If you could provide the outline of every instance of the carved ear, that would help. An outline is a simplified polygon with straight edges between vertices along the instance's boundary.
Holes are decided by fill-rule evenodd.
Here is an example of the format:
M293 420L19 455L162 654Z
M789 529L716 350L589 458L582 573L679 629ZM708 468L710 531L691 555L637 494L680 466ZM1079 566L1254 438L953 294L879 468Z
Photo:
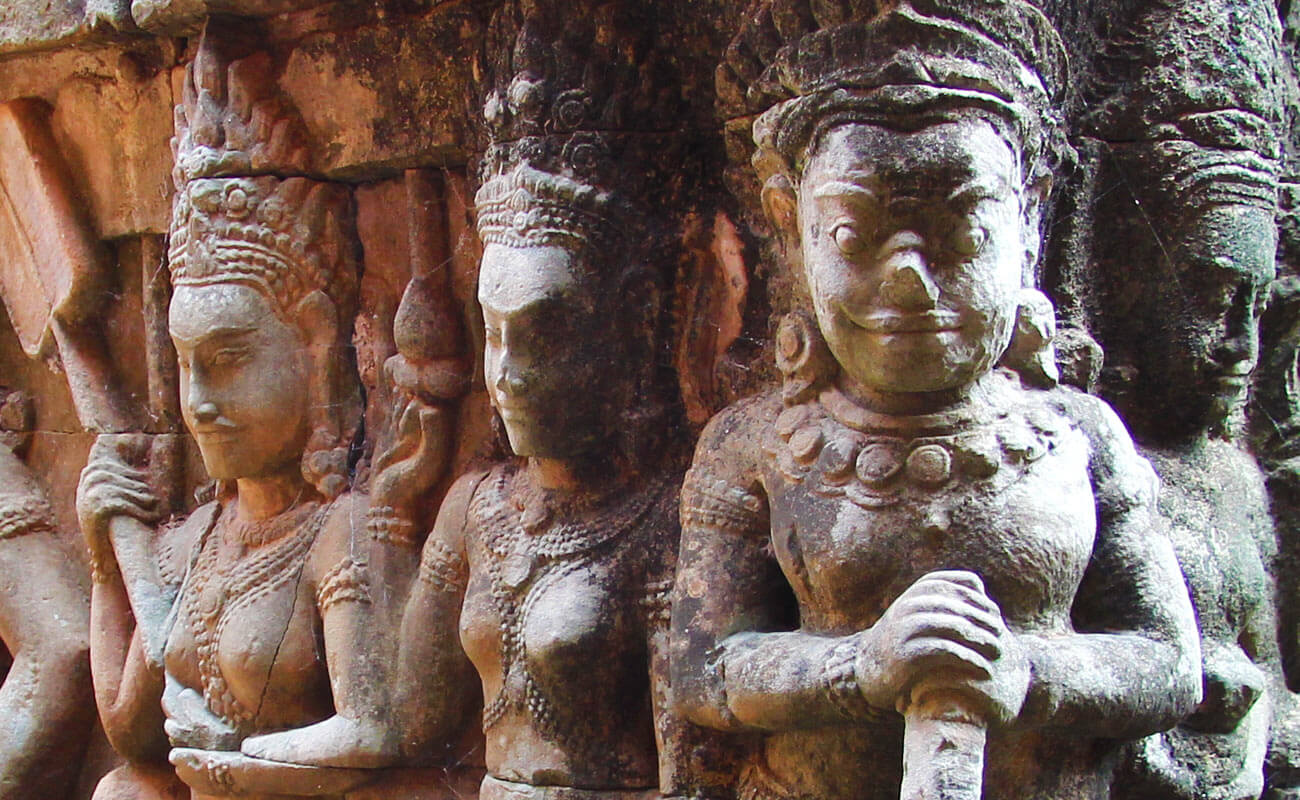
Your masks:
M332 345L336 336L338 323L336 311L333 303L322 291L314 290L297 303L294 309L294 315L299 328L310 345Z
M797 248L799 240L797 201L795 190L789 178L781 174L776 174L767 179L763 187L761 196L764 212L778 233L787 252L792 252L792 247Z
M1053 305L1048 297L1036 289L1024 288L1020 292L1015 324L1011 340L999 363L1019 373L1022 379L1032 385L1042 388L1055 387L1060 379L1053 342L1056 334L1056 319Z
M1042 214L1045 201L1050 194L1052 182L1050 175L1045 175L1027 185L1022 194L1022 241L1024 256L1024 262L1022 266L1023 284L1028 287L1035 285L1035 269L1040 258Z

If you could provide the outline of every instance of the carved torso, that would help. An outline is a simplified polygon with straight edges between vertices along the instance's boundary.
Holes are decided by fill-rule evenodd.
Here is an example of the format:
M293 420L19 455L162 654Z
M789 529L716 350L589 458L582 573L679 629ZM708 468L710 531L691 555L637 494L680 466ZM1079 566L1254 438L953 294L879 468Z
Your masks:
M188 553L188 562L164 656L168 673L181 684L202 694L209 709L245 736L318 722L334 713L322 631L322 614L332 603L365 590L349 572L350 562L326 564L337 559L326 523L341 504L309 502L291 509L255 533L237 531L227 522L234 509L211 504L198 510L173 535L173 550Z
M977 572L1012 632L1049 638L1074 634L1073 608L1077 590L1092 560L1100 513L1094 482L1093 443L1076 422L1078 395L1071 390L1027 390L1010 372L991 375L966 409L930 417L892 418L865 412L833 388L806 402L785 408L774 394L742 407L731 435L754 461L714 477L693 468L684 515L725 511L736 519L706 523L770 533L771 552L795 599L799 631L843 637L870 628L901 593L922 576L936 570L959 569ZM888 710L869 721L769 733L762 755L742 780L742 790L758 798L895 798L901 776L902 717ZM990 730L985 777L986 798L1105 797L1107 748L1063 747L1061 736L1051 731L1011 728ZM1078 794L1062 794L1067 784Z
M500 466L483 478L469 505L466 534L469 580L460 622L460 639L481 678L485 698L484 725L489 773L506 781L607 790L642 789L657 786L657 765L649 673L651 628L662 623L677 536L676 493L665 479L596 500L566 515L538 511L523 499L528 493L525 476L513 466Z
M1285 698L1269 697L1280 684L1266 563L1275 548L1263 477L1254 459L1235 445L1221 440L1206 440L1187 448L1146 450L1162 480L1160 511L1166 522L1197 613L1206 686L1205 697L1196 714L1182 725L1135 745L1133 791L1121 797L1206 798L1228 800L1258 796L1263 789L1264 755L1271 704Z
M804 629L844 635L875 623L891 602L919 577L937 569L968 569L979 573L1012 630L1048 633L1067 630L1070 605L1091 553L1096 522L1088 471L1088 444L1042 393L1006 393L1016 400L997 411L960 418L919 419L891 427L876 426L840 394L831 389L819 400L784 410L769 434L763 483L770 502L773 543L778 560L799 601L800 618Z

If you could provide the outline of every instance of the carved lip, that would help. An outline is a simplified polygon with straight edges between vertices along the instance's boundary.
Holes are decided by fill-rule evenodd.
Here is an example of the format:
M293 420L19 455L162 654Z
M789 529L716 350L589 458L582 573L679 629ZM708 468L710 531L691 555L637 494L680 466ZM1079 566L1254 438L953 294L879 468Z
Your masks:
M194 436L198 439L221 442L229 441L237 437L240 429L231 427L221 427L217 428L201 428L194 430Z
M514 416L530 414L533 410L530 404L517 401L503 402L499 400L495 404L497 411L503 416Z
M868 332L884 334L935 333L961 330L961 316L954 312L939 310L920 312L900 312L891 310L871 312L861 317L851 317L856 324Z

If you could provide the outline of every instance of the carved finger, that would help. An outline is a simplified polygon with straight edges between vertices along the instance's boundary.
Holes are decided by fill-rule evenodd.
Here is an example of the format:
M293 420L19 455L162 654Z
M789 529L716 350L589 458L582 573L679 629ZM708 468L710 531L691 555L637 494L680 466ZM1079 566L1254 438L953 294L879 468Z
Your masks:
M119 434L111 434L111 446L124 462L130 464L137 463L147 457L150 447L150 438L147 434L133 433L121 433Z
M100 508L108 504L132 503L146 509L153 508L157 503L157 499L151 492L128 489L110 484L104 484L92 488L83 494L86 504L96 508Z
M940 570L927 573L914 583L913 588L935 582L953 584L966 587L981 594L985 594L985 587L983 581L978 574L967 570Z
M908 630L904 637L905 641L929 638L935 638L953 641L971 648L990 661L994 661L1001 655L1001 646L997 637L987 630L957 615L945 613L926 613L912 616L907 619Z
M111 498L103 501L99 506L99 514L104 517L119 516L129 516L145 523L156 522L159 518L159 513L156 509L143 507L137 503L117 498Z
M90 476L84 483L88 491L99 492L119 490L151 495L151 488L147 483L133 478L101 472Z
M147 476L141 471L120 465L94 464L86 467L81 474L80 482L84 485L114 484L119 483L138 484L139 488L148 489Z
M418 419L421 432L421 439L416 458L420 468L427 471L432 471L436 469L444 451L441 424L443 417L443 410L427 406L420 409Z
M911 601L927 598L940 597L954 599L972 608L980 610L1001 620L1002 616L1000 608L984 591L971 588L968 584L939 580L930 581L924 578L912 586L900 599L904 597Z
M899 651L900 660L906 663L912 680L920 677L919 673L929 673L933 671L954 670L978 680L991 680L993 673L992 666L988 659L972 648L946 639L936 638L918 638L906 642Z
M1006 631L1005 624L1000 614L982 605L974 605L969 598L933 594L908 598L899 604L899 613L904 619L916 615L939 614L950 615L964 619L998 637Z
M397 435L402 438L414 437L420 433L420 412L423 404L412 400L405 404L397 428Z

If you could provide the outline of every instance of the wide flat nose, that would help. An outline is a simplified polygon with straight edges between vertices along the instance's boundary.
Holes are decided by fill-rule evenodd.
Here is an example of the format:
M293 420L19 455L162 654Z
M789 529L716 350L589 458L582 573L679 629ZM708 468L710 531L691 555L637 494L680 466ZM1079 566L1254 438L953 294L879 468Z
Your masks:
M881 266L884 277L879 289L881 304L905 312L923 312L936 308L940 291L928 271L928 265L920 246L920 238L914 234L904 233L891 238L884 248L884 260Z

